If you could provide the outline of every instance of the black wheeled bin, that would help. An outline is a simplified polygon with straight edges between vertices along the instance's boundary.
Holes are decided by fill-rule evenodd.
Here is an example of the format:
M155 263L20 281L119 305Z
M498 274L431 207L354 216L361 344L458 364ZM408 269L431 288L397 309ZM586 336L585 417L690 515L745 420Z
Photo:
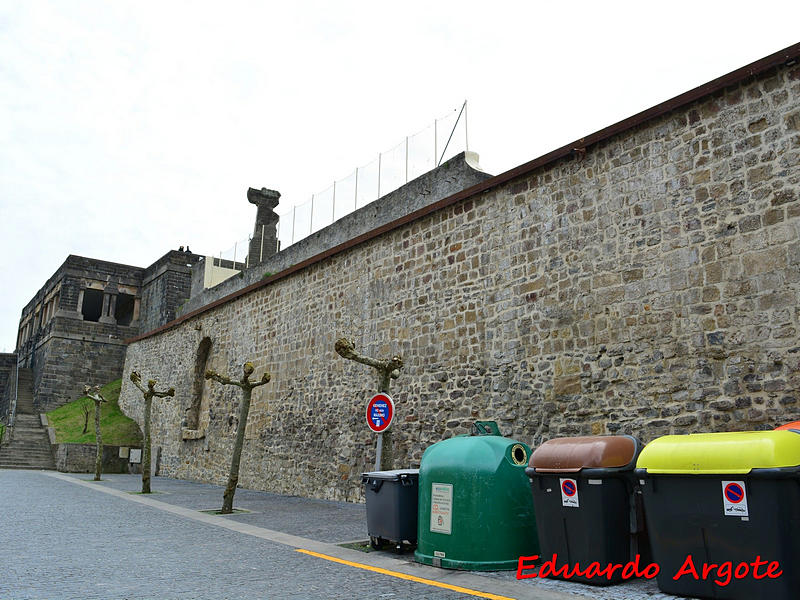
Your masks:
M719 433L663 436L647 445L638 459L636 472L643 492L648 530L655 562L661 567L656 581L663 592L677 595L736 600L784 600L800 598L800 485L800 432L771 431Z
M381 547L384 542L390 541L399 549L404 542L412 545L416 544L417 538L418 490L419 469L401 469L397 470L368 472L362 474L362 481L365 485L366 506L368 529L371 545L375 548Z
M569 579L597 585L609 585L623 580L621 567L603 575L592 573L586 576L574 574L576 569L584 572L591 563L598 562L601 569L610 564L623 565L635 560L637 554L643 554L639 562L644 566L649 555L644 530L644 523L634 470L641 446L636 438L626 435L558 438L543 443L532 455L526 473L529 477L534 501L542 560L554 562L555 568L547 567L550 573L540 570L546 576Z

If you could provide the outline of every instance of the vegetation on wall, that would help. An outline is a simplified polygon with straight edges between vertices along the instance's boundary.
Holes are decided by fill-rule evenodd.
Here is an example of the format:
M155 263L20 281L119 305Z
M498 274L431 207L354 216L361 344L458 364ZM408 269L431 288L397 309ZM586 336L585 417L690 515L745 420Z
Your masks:
M123 414L119 408L118 401L122 380L118 379L100 387L100 394L109 401L101 406L101 420L100 424L104 444L118 446L141 446L142 440L142 434L137 423ZM84 415L82 407L88 397L83 396L46 414L49 422L55 430L57 443L78 443L95 444L95 431L83 433L84 425Z

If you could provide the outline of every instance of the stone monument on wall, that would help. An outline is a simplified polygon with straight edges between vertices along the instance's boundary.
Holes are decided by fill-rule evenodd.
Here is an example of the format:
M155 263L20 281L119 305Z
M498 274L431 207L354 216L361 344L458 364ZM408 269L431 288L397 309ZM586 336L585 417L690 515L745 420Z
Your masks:
M252 267L259 264L277 252L277 234L276 227L279 217L274 211L278 204L280 196L278 191L263 188L259 190L249 188L247 194L248 201L257 206L257 212L253 235L249 243L248 256L248 265Z

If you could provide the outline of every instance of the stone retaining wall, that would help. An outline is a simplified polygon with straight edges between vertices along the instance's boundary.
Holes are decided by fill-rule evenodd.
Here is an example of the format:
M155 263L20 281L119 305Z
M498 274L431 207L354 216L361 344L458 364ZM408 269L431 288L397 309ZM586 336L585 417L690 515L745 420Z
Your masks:
M96 446L91 444L63 443L55 445L54 453L57 470L61 472L84 473L95 473ZM120 458L120 447L103 445L103 452L102 473L140 473L142 467L138 464L130 464L128 458Z
M129 346L120 401L123 410L141 422L141 395L127 379L132 368L178 390L174 398L153 401L153 445L163 447L162 475L223 483L227 474L238 406L236 390L211 383L195 386L196 355L203 337L212 340L207 367L236 376L246 358L272 373L272 382L255 390L239 480L243 486L290 494L352 500L361 498L360 473L373 467L374 441L364 422L365 403L376 387L373 373L334 354L334 341L343 334L353 338L358 350L377 356L403 355L406 367L392 385L396 408L395 441L398 466L416 467L425 448L437 440L466 432L474 419L497 419L503 433L533 445L557 436L628 433L648 441L662 434L768 428L800 417L800 241L800 66L776 68L666 114L367 241ZM193 401L203 408L202 433L183 441L180 424Z

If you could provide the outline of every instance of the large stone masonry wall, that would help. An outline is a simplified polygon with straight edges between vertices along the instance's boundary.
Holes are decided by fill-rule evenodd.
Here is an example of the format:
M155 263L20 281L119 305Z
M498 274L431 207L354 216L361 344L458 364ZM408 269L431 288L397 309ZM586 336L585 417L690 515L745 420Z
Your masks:
M392 386L397 412L395 430L397 466L417 466L425 448L439 439L466 432L473 419L497 419L503 433L533 445L564 435L630 433L648 441L661 434L770 428L800 417L800 240L800 69L797 65L769 71L577 152L573 158L556 161L355 246L129 346L120 403L125 411L141 421L141 396L126 379L132 368L177 390L176 398L154 401L154 446L161 446L163 475L223 483L228 467L239 401L234 389L206 382L208 425L201 439L181 441L181 422L192 399L196 354L204 336L212 341L207 367L236 375L246 358L272 373L272 382L255 390L239 480L243 486L299 495L352 500L361 498L360 473L373 467L374 439L364 424L365 403L376 387L372 371L336 356L333 342L343 334L353 338L358 349L372 355L402 354L406 365Z

